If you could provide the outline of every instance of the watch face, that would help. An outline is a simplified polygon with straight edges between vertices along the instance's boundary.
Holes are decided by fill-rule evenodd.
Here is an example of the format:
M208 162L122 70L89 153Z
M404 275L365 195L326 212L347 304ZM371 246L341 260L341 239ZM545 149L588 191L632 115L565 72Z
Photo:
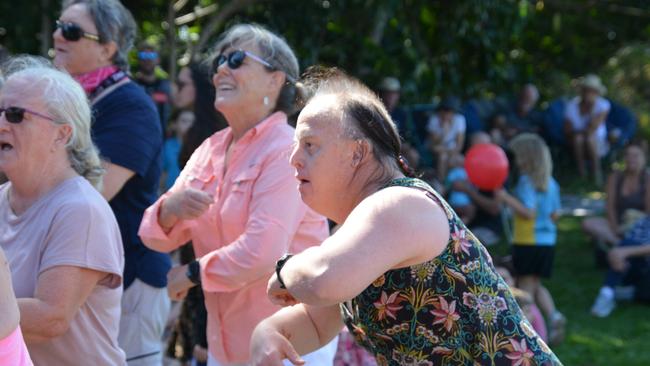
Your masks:
M198 261L192 261L194 262L190 262L187 268L186 276L187 276L189 280L195 284L199 284L201 279L200 276L200 265Z

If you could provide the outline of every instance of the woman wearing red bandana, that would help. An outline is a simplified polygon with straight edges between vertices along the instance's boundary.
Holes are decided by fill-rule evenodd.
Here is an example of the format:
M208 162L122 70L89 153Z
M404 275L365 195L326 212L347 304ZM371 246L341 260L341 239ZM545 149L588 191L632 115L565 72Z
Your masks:
M66 70L82 85L92 104L93 114L92 137L100 152L106 172L102 194L109 202L119 224L125 253L124 284L119 342L126 353L128 365L160 365L162 361L160 340L170 305L166 292L166 274L171 266L170 256L147 249L138 237L137 232L144 210L157 199L157 187L161 170L162 134L158 114L154 104L141 88L128 78L127 55L135 37L136 25L130 12L117 0L65 0L53 37L56 53L54 64Z

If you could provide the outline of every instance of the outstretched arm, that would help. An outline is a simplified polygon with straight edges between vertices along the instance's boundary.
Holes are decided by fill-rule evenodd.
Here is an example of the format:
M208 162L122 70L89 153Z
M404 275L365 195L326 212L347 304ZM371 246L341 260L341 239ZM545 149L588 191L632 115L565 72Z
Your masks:
M442 252L449 240L449 226L447 218L442 208L421 192L414 189L401 187L390 187L382 190L368 197L354 209L337 232L319 246L309 248L286 262L280 274L289 294L299 302L317 306L333 305L354 298L375 280L388 270L425 262L434 258ZM285 301L286 293L274 291L278 288L274 275L269 283L269 295L274 303L276 295ZM275 303L286 305L282 300Z
M501 201L511 208L515 213L517 215L529 220L535 218L535 212L532 208L527 207L520 201L515 197L511 195L504 190L497 191L497 194Z
M331 341L340 331L343 326L341 319L338 304L324 307L316 307L303 304L299 304L294 306L285 308L276 313L259 324L254 331L251 340L251 366L282 366L283 359L288 359L295 365L301 365L305 362L299 356L315 351Z
M0 339L3 339L12 333L19 323L20 315L14 292L12 287L11 276L8 262L1 248L0 249L0 314L2 314L2 321L0 321Z

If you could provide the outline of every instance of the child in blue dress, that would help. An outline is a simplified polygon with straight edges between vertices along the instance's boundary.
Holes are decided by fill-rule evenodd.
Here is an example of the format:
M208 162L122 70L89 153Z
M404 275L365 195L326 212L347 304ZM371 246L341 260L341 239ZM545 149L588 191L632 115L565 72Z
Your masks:
M530 293L550 324L549 340L552 345L563 341L566 318L556 309L551 293L541 284L541 278L550 278L554 261L557 230L555 222L559 216L560 204L560 192L558 183L552 178L552 161L548 147L537 134L525 133L516 137L510 142L509 147L515 158L515 164L520 174L512 195L503 190L498 193L502 202L514 211L513 240L512 255L517 278L517 286Z

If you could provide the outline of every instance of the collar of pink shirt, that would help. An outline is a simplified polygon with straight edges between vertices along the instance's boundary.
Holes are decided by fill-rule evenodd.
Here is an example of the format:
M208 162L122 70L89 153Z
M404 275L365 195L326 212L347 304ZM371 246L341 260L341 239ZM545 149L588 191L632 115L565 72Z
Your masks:
M260 136L264 136L264 132L278 125L287 123L287 118L286 113L279 111L273 113L249 130L236 142L236 145L244 145L251 144L257 138ZM218 137L219 141L231 141L233 137L232 128L227 128L222 135L216 134L211 138L216 138ZM213 171L218 171L218 167L222 164L216 157L214 154L210 158L210 163L213 167ZM224 144L224 148L227 148L227 144Z

